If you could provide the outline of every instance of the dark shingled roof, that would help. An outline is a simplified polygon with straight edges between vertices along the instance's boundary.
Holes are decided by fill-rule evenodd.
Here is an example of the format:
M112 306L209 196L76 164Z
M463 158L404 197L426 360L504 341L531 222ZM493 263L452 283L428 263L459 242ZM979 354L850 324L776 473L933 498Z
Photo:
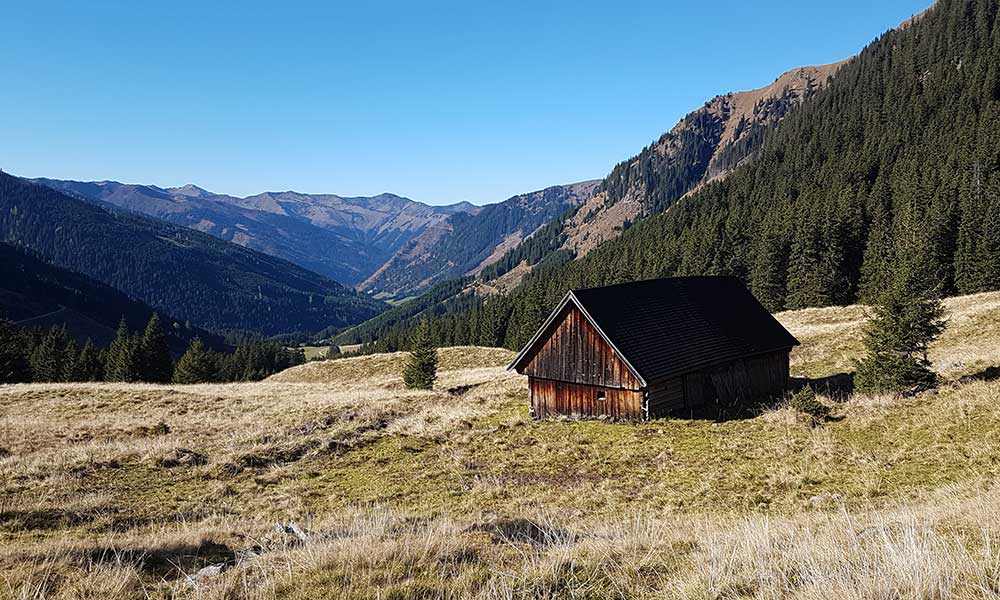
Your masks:
M647 384L743 357L785 349L798 345L798 341L764 308L736 277L683 277L642 281L604 287L570 291L556 310L561 309L567 301L574 301L634 368ZM543 336L537 335L510 366L516 366Z

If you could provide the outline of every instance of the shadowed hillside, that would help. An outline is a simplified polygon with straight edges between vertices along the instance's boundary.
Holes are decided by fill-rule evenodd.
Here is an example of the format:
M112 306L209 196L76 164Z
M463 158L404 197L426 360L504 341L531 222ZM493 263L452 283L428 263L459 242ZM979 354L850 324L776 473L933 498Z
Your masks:
M83 276L54 266L25 250L0 242L0 318L6 318L21 328L35 328L66 327L68 333L82 343L89 338L100 346L107 346L114 337L120 320L124 318L130 330L142 330L154 312L149 306L131 299L121 292ZM167 315L161 315L168 324L168 333L172 352L181 354L195 336L215 345L221 345L221 340L203 330L175 322Z

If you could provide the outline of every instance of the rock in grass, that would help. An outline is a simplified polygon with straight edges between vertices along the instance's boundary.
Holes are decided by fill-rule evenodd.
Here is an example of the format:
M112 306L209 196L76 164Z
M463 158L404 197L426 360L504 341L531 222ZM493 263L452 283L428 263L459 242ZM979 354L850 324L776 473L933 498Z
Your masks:
M155 461L158 466L167 468L199 466L207 464L208 460L207 456L191 450L182 448L175 448L165 455L158 458Z
M217 563L201 568L195 573L185 577L184 582L187 587L198 589L205 580L210 579L219 575L230 565L227 563Z

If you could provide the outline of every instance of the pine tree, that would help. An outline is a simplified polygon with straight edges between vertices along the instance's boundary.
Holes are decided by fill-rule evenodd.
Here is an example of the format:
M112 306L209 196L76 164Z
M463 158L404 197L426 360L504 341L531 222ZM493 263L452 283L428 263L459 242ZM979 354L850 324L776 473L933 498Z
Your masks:
M923 252L929 235L914 209L908 217L900 238L901 260L897 263L896 272L887 289L882 293L864 332L864 343L867 354L857 365L856 384L859 390L870 392L904 391L929 387L937 381L927 354L929 344L942 333L945 327L944 308L938 294L941 288L940 273L932 266L927 266Z
M30 368L25 351L25 339L10 321L0 320L0 384L11 383L18 383L30 381Z
M200 338L195 338L191 343L187 351L180 358L173 373L173 379L174 383L187 384L213 382L219 380L219 361L215 353L205 348Z
M115 338L109 347L106 355L105 374L106 381L119 382L131 382L140 380L137 366L137 342L129 332L124 316L120 322Z
M157 313L153 313L139 342L138 349L138 364L139 376L142 381L157 383L167 383L171 381L173 374L173 364L168 347L166 333L163 328Z
M412 389L432 389L436 376L438 360L437 350L433 345L429 323L426 319L421 321L411 341L410 357L404 369L403 378L406 386Z

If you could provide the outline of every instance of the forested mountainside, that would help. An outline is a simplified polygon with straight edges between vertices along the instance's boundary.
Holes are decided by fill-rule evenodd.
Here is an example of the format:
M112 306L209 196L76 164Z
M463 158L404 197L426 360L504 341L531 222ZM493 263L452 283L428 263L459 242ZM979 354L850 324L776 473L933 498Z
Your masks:
M945 295L1000 288L1000 29L997 0L940 0L924 17L901 29L889 31L840 68L825 88L817 91L768 134L754 160L678 202L669 211L642 221L579 260L537 268L509 295L476 302L471 309L457 301L452 315L434 319L434 330L441 343L482 343L519 347L566 289L672 275L731 274L740 277L771 310L831 305L871 299L884 284L899 254L917 252ZM387 328L378 342L382 348L398 344L409 323L402 320L396 328ZM654 199L671 179L659 176L646 193Z
M391 194L368 197L342 197L330 194L315 195L292 192L264 193L243 198L212 193L192 185L172 188L104 182L81 182L46 179L34 181L91 201L105 203L195 229L254 250L284 259L352 287L377 270L411 239L442 224L448 217L457 213L474 213L480 210L467 202L448 206L430 206Z
M684 195L712 181L725 176L749 160L760 147L767 135L784 117L825 86L843 63L798 68L782 74L770 85L754 90L716 96L681 120L677 125L635 156L619 163L579 208L562 215L520 245L512 249L482 272L487 281L505 274L523 263L530 266L558 251L565 256L582 256L602 243L617 236L639 219L665 211Z
M237 329L269 334L297 331L317 331L326 327L352 325L382 312L385 304L358 294L325 277L289 263L204 234L144 216L108 209L0 172L0 240L25 246L58 266L87 275L176 318L214 329Z
M490 265L537 230L562 214L569 208L577 206L591 196L599 180L550 187L533 193L518 195L498 204L486 205L476 212L458 212L437 225L430 227L407 243L381 268L358 287L363 290L378 294L405 296L425 291L436 283L451 278L477 274Z
M0 242L0 318L9 320L23 328L48 328L54 326L62 327L81 344L89 339L100 346L107 346L114 337L120 320L124 318L130 330L142 330L155 311L147 305L132 299L115 289L84 276L52 265L28 250ZM160 314L165 325L171 350L178 354L182 353L194 337L200 337L210 345L222 346L222 340L201 329L173 319L168 315Z
M421 295L392 307L375 317L343 331L323 331L318 337L323 338L329 335L335 344L344 345L370 343L376 340L385 339L387 335L397 335L406 327L412 326L421 318L441 317L477 307L480 301L465 289L473 281L469 276L445 281L436 285ZM402 344L394 344L392 348L402 348Z

